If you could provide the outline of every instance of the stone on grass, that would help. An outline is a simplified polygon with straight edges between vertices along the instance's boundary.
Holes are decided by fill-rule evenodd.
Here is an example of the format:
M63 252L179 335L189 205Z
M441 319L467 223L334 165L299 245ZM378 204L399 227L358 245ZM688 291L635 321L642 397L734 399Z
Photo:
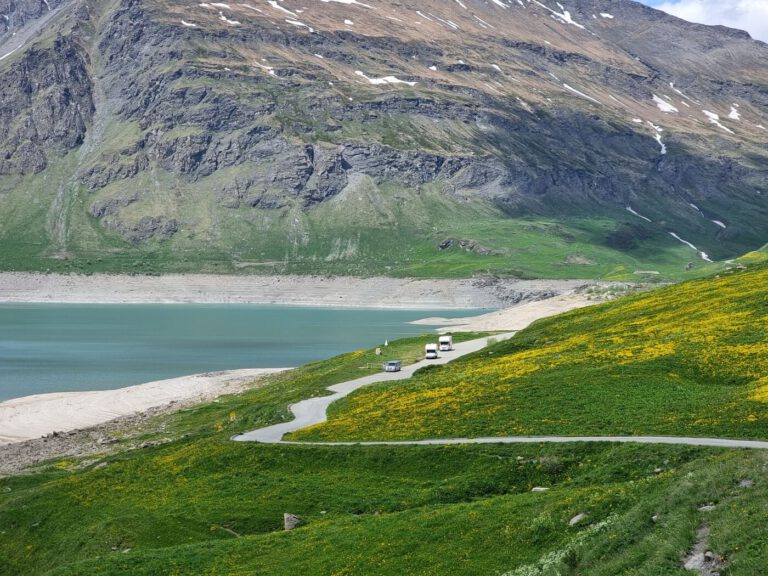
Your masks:
M299 526L302 522L301 518L293 514L288 513L284 513L284 530L288 531L294 529Z

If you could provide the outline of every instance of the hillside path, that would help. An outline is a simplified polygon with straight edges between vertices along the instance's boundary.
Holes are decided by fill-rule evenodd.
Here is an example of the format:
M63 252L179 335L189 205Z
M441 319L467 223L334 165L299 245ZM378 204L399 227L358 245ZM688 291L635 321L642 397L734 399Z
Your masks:
M454 350L449 352L440 352L439 358L432 360L422 360L413 364L403 367L401 371L392 373L383 372L330 386L327 390L332 391L332 395L311 398L292 404L289 409L296 419L290 421L259 429L233 437L234 441L252 441L266 443L281 443L284 435L297 430L327 421L327 409L330 404L350 394L361 387L380 382L403 380L411 377L416 370L428 365L438 365L445 364L460 357L480 350L488 345L488 340L502 341L511 338L516 332L509 332L504 334L472 340L454 344Z
M654 436L518 436L434 439L398 441L383 441L299 442L282 440L285 434L327 421L327 409L329 405L362 387L379 382L403 380L411 377L416 370L427 365L443 364L486 347L490 338L499 341L511 338L516 333L511 332L491 337L486 337L456 344L452 352L442 352L437 360L423 360L403 368L400 372L375 374L327 387L333 394L320 397L314 397L291 405L289 409L294 416L294 420L250 431L233 437L233 441L278 444L329 446L409 446L432 445L484 444L564 443L577 442L607 442L701 446L732 448L768 449L768 441L710 438Z

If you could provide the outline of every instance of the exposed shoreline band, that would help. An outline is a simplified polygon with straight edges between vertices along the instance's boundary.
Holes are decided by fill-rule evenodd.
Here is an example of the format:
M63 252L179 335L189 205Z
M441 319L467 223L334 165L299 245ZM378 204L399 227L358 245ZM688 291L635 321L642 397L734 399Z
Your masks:
M76 275L15 272L0 272L0 303L59 303L98 304L150 303L253 304L316 306L341 308L354 307L393 309L498 309L516 303L521 294L541 297L569 293L577 288L597 283L583 280L445 279L424 279L377 277L367 278L311 276L232 276L201 274L174 274L151 276L106 274Z

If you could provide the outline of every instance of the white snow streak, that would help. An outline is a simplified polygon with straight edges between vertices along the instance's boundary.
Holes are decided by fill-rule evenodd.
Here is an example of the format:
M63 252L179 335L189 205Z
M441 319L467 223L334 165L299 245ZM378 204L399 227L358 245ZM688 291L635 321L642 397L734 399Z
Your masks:
M473 18L478 21L483 28L489 28L493 29L494 27L482 19L478 17L475 15L473 15Z
M647 221L648 222L652 222L652 220L640 214L633 209L632 210L631 206L627 206L626 209L627 211L640 218Z
M602 103L595 99L564 83L563 87L572 92L580 96L600 105L602 105Z
M293 12L283 7L275 0L268 0L268 4L274 8L275 9L283 12L295 18L299 17Z
M344 24L350 26L354 25L354 23L353 21L349 19L345 19L344 22Z
M321 1L326 3L333 2L345 4L350 5L357 5L362 6L366 8L373 8L372 6L362 3L356 0L321 0Z
M260 9L253 6L249 4L240 4L240 6L250 9L263 14L263 11Z
M314 29L300 21L290 19L286 19L286 22L294 26L307 28L310 33L314 33Z
M394 76L388 76L380 78L374 78L368 77L364 72L357 70L355 74L364 78L374 85L393 84L405 84L411 86L415 86L418 82L414 82L404 81L399 79Z
M735 120L740 120L741 116L736 106L732 106L729 115L728 113L728 118Z
M678 112L678 109L668 102L654 94L653 95L653 100L661 111L667 113L674 112Z
M609 19L614 19L614 16L608 13L600 13L600 15L602 18Z
M197 24L186 22L185 20L181 19L180 21L182 24L183 25L187 27L196 28L197 26Z
M728 128L719 122L719 115L715 113L705 110L701 110L709 119L712 124L714 124L729 133L733 134L733 131Z
M698 102L694 99L690 97L675 87L674 83L670 82L669 84L670 88L684 98L696 104L700 104L700 102Z
M571 24L581 29L585 29L584 26L574 21L571 17L570 12L564 9L562 5L558 4L564 12L559 13L543 4L537 0L533 0L534 3L538 5L552 13L552 15L559 19L563 22L567 24ZM498 3L497 0L494 1Z
M700 257L704 260L708 262L712 262L712 261L705 252L701 251L695 246L691 243L681 238L674 232L669 232L670 235L680 242L688 246L697 252Z
M661 148L660 152L663 156L667 153L667 148L665 144L663 142L661 138L661 135L657 133L655 136L656 141L657 141Z
M466 10L467 9L466 5L465 5L459 0L455 0L462 8Z
M219 19L231 25L240 25L240 22L238 21L228 19L222 12L219 12Z
M253 64L267 72L271 75L275 76L274 68L270 66L261 64L257 62Z
M720 227L724 229L728 228L727 227L724 223L718 220L712 220L713 223Z

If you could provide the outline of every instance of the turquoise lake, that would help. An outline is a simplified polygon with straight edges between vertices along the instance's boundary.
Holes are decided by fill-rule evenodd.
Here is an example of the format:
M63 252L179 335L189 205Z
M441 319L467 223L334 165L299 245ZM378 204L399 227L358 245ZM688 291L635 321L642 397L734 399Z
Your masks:
M0 304L0 400L49 392L109 389L190 374L237 368L290 367L407 336L433 332L433 327L408 324L414 320L431 316L458 317L479 314L483 310L406 310L338 309L250 305L163 304L95 305L61 304Z

